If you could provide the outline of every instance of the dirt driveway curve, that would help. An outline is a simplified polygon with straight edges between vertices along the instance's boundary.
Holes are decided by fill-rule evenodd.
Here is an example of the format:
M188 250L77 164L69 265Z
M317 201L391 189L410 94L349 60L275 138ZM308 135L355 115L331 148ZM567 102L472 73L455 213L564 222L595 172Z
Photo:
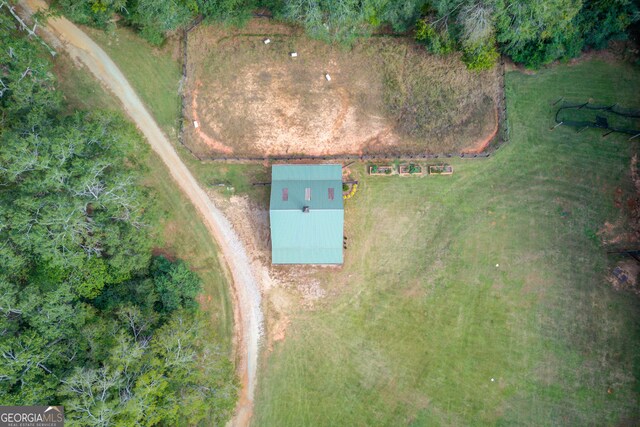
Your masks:
M79 28L63 17L49 19L46 27L41 29L46 39L56 47L65 49L73 59L85 65L122 103L124 110L132 118L151 146L167 166L174 180L197 209L210 233L215 238L233 276L234 308L236 335L236 356L239 361L238 372L243 385L235 417L230 424L239 426L248 425L252 413L253 399L256 377L259 341L262 333L263 319L259 286L252 271L245 249L230 223L213 203L181 160L171 143L160 129L122 73L108 55ZM30 14L38 10L47 8L46 2L39 0L22 0L20 4L26 14Z

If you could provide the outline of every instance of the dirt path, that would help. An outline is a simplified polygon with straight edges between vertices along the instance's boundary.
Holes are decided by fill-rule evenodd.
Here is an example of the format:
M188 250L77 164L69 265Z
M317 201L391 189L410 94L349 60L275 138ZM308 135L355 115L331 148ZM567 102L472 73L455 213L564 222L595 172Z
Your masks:
M44 36L58 49L64 48L74 60L84 64L122 103L124 110L132 118L151 146L167 166L173 178L198 211L211 234L215 238L233 277L234 305L236 336L236 356L239 361L238 372L243 385L235 417L230 424L238 426L248 425L251 418L256 377L259 341L262 334L263 318L259 285L254 276L244 247L228 220L213 203L181 160L171 143L160 129L124 76L107 54L80 29L65 18L49 18L46 27L41 29ZM23 0L19 3L28 15L48 6L40 0Z

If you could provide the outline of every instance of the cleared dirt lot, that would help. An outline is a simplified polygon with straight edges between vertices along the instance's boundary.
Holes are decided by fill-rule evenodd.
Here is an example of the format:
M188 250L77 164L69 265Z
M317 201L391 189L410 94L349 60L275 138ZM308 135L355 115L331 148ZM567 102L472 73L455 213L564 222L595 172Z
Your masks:
M202 157L226 155L249 156L276 155L309 155L395 153L417 154L472 150L493 134L497 126L496 101L499 85L497 71L481 73L468 72L456 56L438 59L404 39L372 38L349 49L308 39L290 27L257 18L241 29L224 29L201 26L190 32L188 48L188 76L185 89L186 112L185 143ZM266 37L272 41L268 44L263 42Z

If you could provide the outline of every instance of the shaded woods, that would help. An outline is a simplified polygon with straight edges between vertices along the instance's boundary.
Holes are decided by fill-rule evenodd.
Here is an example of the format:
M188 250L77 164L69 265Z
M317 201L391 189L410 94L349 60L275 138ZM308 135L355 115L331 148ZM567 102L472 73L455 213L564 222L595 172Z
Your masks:
M151 248L158 238L148 231L158 219L152 193L137 184L143 171L132 152L142 143L133 126L114 113L96 111L67 113L51 69L50 57L39 44L17 29L16 22L4 9L0 15L0 226L0 401L7 405L64 405L69 425L168 425L225 422L233 409L237 393L232 364L206 330L207 320L194 300L201 287L200 280L185 263L152 256Z
M604 48L610 40L625 38L628 27L640 18L637 2L622 0L546 0L542 1L474 0L419 0L397 1L366 0L362 1L320 0L55 0L55 4L66 15L77 22L105 28L112 24L114 15L119 15L124 22L138 30L141 36L155 44L161 44L168 33L186 27L196 16L202 15L207 23L214 21L239 25L245 22L257 11L266 11L276 19L303 26L309 35L320 39L348 44L358 37L366 37L377 31L392 31L412 34L433 53L444 54L454 51L461 51L463 60L470 69L486 69L494 64L499 54L507 55L516 62L532 67L537 67L555 60L575 57L585 48Z

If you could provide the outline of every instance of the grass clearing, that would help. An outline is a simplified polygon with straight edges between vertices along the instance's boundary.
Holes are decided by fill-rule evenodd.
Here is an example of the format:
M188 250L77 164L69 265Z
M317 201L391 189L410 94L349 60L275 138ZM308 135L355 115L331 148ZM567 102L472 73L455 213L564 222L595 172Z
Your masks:
M182 159L204 188L208 190L217 190L218 193L226 196L239 195L247 195L253 199L264 203L268 203L269 197L269 186L254 186L253 183L262 183L270 181L270 171L262 165L256 164L244 164L222 163L203 161L198 161L181 149Z
M119 27L110 32L83 26L82 28L111 58L126 77L143 101L164 132L173 140L177 140L181 113L181 102L179 94L179 86L181 78L180 52L179 41L174 38L168 39L162 48L154 47L127 28Z
M159 245L158 253L183 259L199 274L203 284L203 295L199 302L210 313L212 322L211 334L230 351L233 331L233 314L226 272L218 257L218 249L194 208L182 194L162 162L145 142L135 149L138 158L132 160L144 169L142 184L149 189L159 211L159 221L155 223L152 232L158 237ZM114 97L105 91L87 70L77 68L70 62L70 58L62 56L56 58L54 71L58 77L59 87L67 101L70 111L77 109L106 109L120 111L119 103Z
M549 131L555 111L551 104L561 96L638 107L635 95L640 84L639 69L616 63L590 61L571 66L558 66L530 76L513 71L507 75L507 98L512 141L489 159L480 161L451 160L457 172L451 177L406 178L365 176L364 165L358 165L360 185L357 196L346 203L346 234L350 241L342 271L316 270L310 278L320 280L328 295L314 310L297 309L290 313L286 339L276 344L262 364L255 416L255 425L299 426L304 425L605 425L640 423L640 304L637 297L613 291L604 278L617 259L607 256L596 235L606 221L624 222L624 213L613 202L619 188L626 198L633 196L629 160L637 145L616 134L602 140L598 131L576 132L568 127Z
M202 25L190 32L187 88L186 93L185 143L202 157L222 154L244 156L287 155L321 155L352 153L398 153L451 152L469 148L492 133L496 124L495 103L499 87L498 70L480 73L469 72L456 54L443 58L432 56L409 40L379 37L368 39L348 49L307 38L295 28L255 18L245 28L237 29Z
M119 106L118 100L109 94L101 87L87 70L76 66L70 56L65 51L59 51L55 59L54 64L53 71L58 80L58 85L63 95L69 113L75 110L94 110L98 109L107 110L118 110Z

